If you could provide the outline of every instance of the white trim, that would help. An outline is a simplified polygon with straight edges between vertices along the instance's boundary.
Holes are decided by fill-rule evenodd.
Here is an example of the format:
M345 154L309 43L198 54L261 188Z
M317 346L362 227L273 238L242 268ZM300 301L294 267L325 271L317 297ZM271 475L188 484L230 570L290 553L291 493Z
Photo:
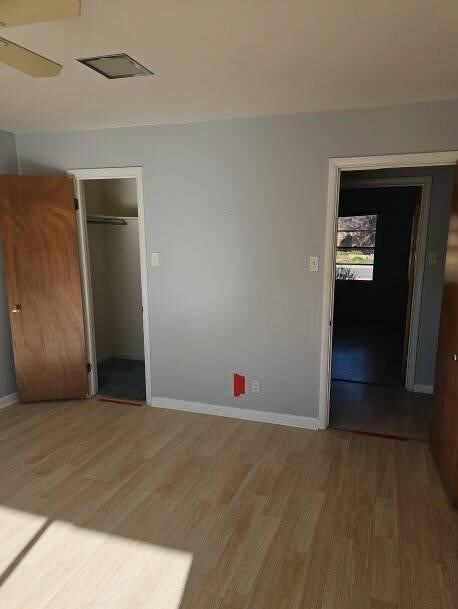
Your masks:
M195 413L260 422L314 430L319 429L319 421L315 418L286 414L254 410L195 402L192 402L161 397L154 397L151 405L155 407Z
M117 168L79 169L71 169L66 172L74 177L76 195L79 200L79 208L77 212L78 234L80 249L83 300L88 361L92 364L92 371L89 375L89 387L90 395L97 393L97 374L92 295L91 283L88 262L89 258L88 251L86 217L83 187L81 189L81 181L97 179L113 179L136 178L137 192L138 219L142 297L145 371L146 395L146 404L151 404L152 395L149 316L147 262L144 211L143 172L142 167L119 167Z
M418 393L429 394L433 394L434 392L434 386L432 385L415 384L413 387L413 391Z
M335 157L328 160L337 168L335 169L350 171L358 171L393 168L417 167L428 166L456 165L458 159L458 151L446 151L443 152L409 153L404 154L373 156L359 157Z
M388 188L392 187L413 186L421 188L420 211L415 249L415 258L413 264L413 285L411 310L405 386L407 390L412 391L415 383L415 375L421 303L427 242L432 185L432 176L426 176L412 177L396 177L341 181L341 189L375 188L379 187Z
M79 208L76 212L77 229L80 258L80 270L82 291L83 311L87 361L92 365L92 369L88 376L88 397L95 395L98 391L97 365L98 361L96 352L92 288L91 276L89 262L89 252L84 189L82 188L80 180L73 173L75 197L78 201Z
M437 152L361 157L333 158L329 159L328 184L325 241L324 274L323 281L322 336L320 368L319 419L320 429L328 428L329 420L330 377L332 332L332 321L334 294L335 253L335 236L338 205L339 199L340 173L345 170L352 171L408 167L455 165L458 161L458 151L450 151L446 152Z
M0 409L3 409L13 405L17 403L18 401L18 395L17 393L13 393L0 397Z
M339 199L340 181L340 172L336 163L330 160L329 165L325 240L323 304L322 317L321 346L320 377L319 410L319 421L321 429L326 429L329 424L330 382L332 347L333 311L335 280L335 261L337 208Z

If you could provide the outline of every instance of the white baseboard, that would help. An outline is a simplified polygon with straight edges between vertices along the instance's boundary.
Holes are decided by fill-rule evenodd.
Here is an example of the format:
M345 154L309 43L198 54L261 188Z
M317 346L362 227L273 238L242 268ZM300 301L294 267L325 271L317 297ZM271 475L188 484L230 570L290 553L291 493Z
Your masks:
M433 385L414 384L413 389L413 391L419 393L432 394L434 393L434 389Z
M153 397L151 406L161 408L177 410L181 411L225 417L260 422L276 424L307 429L319 430L319 422L317 418L308 417L247 409L178 400L162 397Z
M13 405L18 402L18 394L16 393L11 393L13 394L6 395L2 397L0 397L0 409L2 409Z

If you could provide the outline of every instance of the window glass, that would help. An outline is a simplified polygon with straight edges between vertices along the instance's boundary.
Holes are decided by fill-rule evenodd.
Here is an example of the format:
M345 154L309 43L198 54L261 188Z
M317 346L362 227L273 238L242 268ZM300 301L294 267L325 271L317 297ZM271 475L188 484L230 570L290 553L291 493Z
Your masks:
M337 243L336 266L336 280L353 280L372 281L374 272L374 260L377 222L377 214L371 215L346 216L338 218Z

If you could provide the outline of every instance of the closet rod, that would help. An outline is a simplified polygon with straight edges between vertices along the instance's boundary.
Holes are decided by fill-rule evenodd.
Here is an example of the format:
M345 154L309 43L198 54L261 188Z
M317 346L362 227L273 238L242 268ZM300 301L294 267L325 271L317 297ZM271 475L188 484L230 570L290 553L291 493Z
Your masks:
M125 219L120 218L113 216L89 215L87 217L87 223L101 224L122 225L128 225Z

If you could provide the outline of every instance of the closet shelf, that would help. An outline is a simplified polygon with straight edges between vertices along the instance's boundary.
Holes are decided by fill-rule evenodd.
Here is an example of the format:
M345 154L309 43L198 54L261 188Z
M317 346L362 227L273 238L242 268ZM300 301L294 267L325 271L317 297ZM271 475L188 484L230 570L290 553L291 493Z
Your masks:
M122 225L127 225L127 221L123 218L118 217L114 216L96 215L87 215L87 223L101 224Z

